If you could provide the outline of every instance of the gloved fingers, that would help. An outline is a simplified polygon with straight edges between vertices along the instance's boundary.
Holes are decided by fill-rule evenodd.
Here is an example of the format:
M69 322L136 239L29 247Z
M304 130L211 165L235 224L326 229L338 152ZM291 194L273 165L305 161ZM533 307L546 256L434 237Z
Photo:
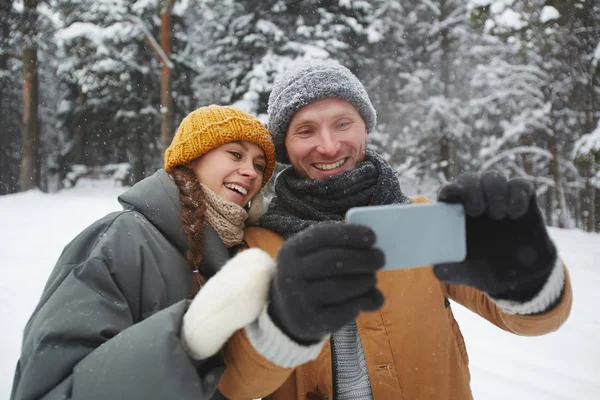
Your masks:
M451 203L464 203L464 197L463 188L457 183L452 183L450 184L444 185L441 189L438 194L438 201L442 202Z
M372 247L376 239L374 231L367 226L355 224L337 223L321 223L308 228L290 239L284 245L286 249L293 249L297 255L303 255L309 254L323 248L331 247L362 248L368 248Z
M385 263L385 257L383 252L378 248L360 249L333 248L335 249L323 249L303 257L301 264L297 264L299 269L292 273L308 281L319 280L325 278L352 275L360 275L372 273L383 267ZM282 269L285 268L283 259L280 264Z
M328 278L311 282L308 287L307 292L320 306L331 306L345 303L351 300L365 295L371 292L376 286L377 281L375 274L364 274L360 275L340 276L333 278Z
M535 192L532 183L522 178L516 178L508 181L509 191L508 214L511 219L516 219L522 217L529 209L531 201L534 201Z
M360 296L347 300L346 302L335 305L324 307L321 312L322 316L330 315L341 321L343 326L356 318L360 312L369 312L378 310L384 303L385 299L382 293L378 289L374 288L372 290Z
M474 173L463 173L457 177L455 183L445 185L441 190L438 196L438 200L447 203L458 203L463 204L466 214L471 217L477 217L482 215L486 209L486 203L480 180L478 175Z
M433 267L433 271L436 277L441 281L445 283L458 284L462 284L477 288L483 291L488 292L490 288L488 282L495 277L490 265L483 261L479 260L466 260L466 261L459 263L438 264Z
M509 193L509 189L508 182L505 176L499 172L495 171L491 171L484 173L481 177L481 183L484 193L487 206L487 215L493 220L500 220L506 218L508 209Z

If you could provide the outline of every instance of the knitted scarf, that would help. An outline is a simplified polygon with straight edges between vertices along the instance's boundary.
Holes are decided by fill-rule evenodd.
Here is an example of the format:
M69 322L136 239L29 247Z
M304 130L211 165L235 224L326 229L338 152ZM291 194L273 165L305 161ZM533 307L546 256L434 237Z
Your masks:
M206 207L205 217L207 223L213 227L223 242L228 248L241 243L243 239L244 231L244 223L248 215L244 208L239 206L235 203L224 200L205 185L201 184L204 194L204 199Z
M353 207L373 205L381 205L411 202L402 192L398 180L392 168L383 158L373 151L368 150L365 155L365 160L352 169L331 177L321 180L311 180L298 177L291 166L282 171L277 177L275 184L275 196L270 203L267 213L260 218L259 225L278 233L287 239L296 233L316 223L326 221L343 221L347 210Z

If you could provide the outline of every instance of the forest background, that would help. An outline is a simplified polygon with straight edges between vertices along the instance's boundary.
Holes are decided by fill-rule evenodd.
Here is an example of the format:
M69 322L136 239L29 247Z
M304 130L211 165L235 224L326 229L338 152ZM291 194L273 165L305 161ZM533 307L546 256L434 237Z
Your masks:
M162 166L162 154L182 118L195 108L213 103L234 105L256 115L267 124L266 103L275 77L301 57L335 59L352 70L364 83L378 113L378 126L369 136L369 146L384 155L395 168L405 193L435 196L435 190L464 171L482 171L493 167L510 176L522 176L534 181L548 225L600 232L600 2L596 0L304 0L0 0L0 195L37 188L49 193L74 186L80 177L111 176L122 185L132 185Z

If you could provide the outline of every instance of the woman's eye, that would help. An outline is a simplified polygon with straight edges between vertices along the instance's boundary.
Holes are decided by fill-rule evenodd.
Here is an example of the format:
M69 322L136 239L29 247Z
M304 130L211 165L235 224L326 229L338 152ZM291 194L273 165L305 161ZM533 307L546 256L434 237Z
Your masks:
M238 152L233 151L229 151L229 152L233 157L237 159L241 159L242 157L242 155Z
M261 164L254 164L255 169L260 172L263 173L265 169L265 166Z

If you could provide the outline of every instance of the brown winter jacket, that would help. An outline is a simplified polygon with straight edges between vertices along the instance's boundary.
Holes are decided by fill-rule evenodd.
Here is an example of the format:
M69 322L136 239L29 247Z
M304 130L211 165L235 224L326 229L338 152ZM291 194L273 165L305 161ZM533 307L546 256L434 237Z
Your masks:
M381 309L375 312L361 313L356 321L366 360L370 382L374 399L435 400L465 400L472 399L468 358L462 334L451 310L449 298L477 313L502 329L523 336L541 335L557 330L569 316L572 302L572 292L568 275L565 269L565 287L560 301L550 312L534 315L510 315L503 312L483 293L467 286L443 284L433 276L432 267L378 272L378 286L387 299ZM231 400L263 398L272 400L309 399L332 399L332 365L329 342L325 345L317 359L292 369L279 367L263 357L253 347L242 329L234 334L223 349L227 367L219 386L221 393ZM249 228L246 233L246 240L250 247L259 247L275 257L284 239L280 236L263 228ZM420 196L412 199L415 203L428 201Z

